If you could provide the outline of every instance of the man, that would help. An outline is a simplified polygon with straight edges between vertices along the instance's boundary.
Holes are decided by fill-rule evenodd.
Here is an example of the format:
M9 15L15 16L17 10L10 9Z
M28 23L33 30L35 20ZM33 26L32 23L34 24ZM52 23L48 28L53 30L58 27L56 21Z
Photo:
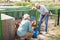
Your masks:
M40 19L38 23L38 30L41 34L40 29L41 31L41 25L45 20L46 29L45 27L45 32L48 33L48 12L47 8L43 5L39 5L39 3L36 3L35 6L40 13Z
M33 33L33 32L30 20L30 15L26 14L24 14L22 21L19 26L18 31L17 29L17 34L20 38L20 40L25 40L25 38L30 38L28 40L32 37Z

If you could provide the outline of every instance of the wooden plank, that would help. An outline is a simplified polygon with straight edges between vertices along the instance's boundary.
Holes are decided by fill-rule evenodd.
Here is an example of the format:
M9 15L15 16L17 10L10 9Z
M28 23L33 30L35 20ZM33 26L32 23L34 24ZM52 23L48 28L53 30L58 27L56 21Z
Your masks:
M3 20L2 20L2 34L4 35L2 37L3 37L3 40L15 40L15 21L13 17L8 16L8 18L5 17L5 18L3 18ZM5 18L6 18L6 19Z

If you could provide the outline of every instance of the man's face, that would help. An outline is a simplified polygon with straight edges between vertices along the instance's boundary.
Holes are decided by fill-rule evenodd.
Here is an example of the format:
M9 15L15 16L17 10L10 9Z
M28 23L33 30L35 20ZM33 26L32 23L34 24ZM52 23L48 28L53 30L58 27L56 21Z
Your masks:
M38 5L35 7L38 9L40 9L40 6Z

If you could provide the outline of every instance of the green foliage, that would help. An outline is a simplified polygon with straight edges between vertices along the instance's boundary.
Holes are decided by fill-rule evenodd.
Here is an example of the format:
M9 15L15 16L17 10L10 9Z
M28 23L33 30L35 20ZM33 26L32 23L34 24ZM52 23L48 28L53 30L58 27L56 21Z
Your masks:
M17 6L26 6L31 7L35 4L34 3L26 2L16 2L12 5Z

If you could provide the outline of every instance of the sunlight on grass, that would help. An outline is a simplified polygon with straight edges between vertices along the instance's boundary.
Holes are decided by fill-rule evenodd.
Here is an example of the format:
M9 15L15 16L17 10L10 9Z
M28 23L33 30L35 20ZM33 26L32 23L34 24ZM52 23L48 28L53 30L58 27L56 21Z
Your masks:
M55 27L51 28L51 32L52 31L57 35L52 35L47 38L47 40L60 40L60 26ZM56 31L58 32L55 32Z
M56 29L57 28L52 27L54 28L51 28L52 31Z
M56 35L56 36L60 38L60 33L59 31Z

